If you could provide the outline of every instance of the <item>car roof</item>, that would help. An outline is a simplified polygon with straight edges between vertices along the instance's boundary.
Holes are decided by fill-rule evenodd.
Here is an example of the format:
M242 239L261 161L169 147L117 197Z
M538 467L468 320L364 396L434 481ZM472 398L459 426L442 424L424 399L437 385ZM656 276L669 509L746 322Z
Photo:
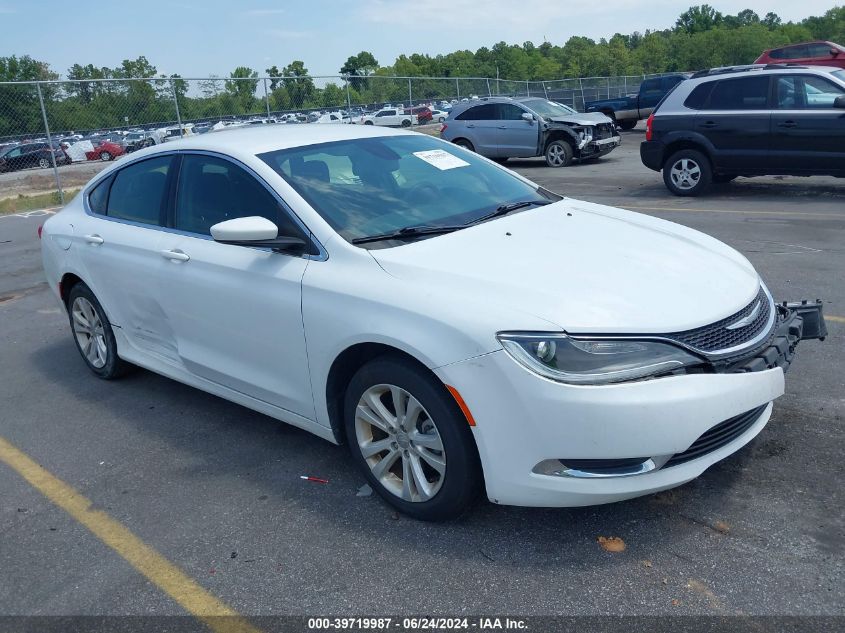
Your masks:
M761 73L772 74L795 73L797 70L803 73L824 74L828 74L842 69L837 67L816 65L788 64L750 64L752 65L720 67L699 71L693 74L691 78L693 80L700 79L733 77L742 76L746 73Z
M295 125L270 124L259 126L246 126L229 128L196 136L190 136L155 147L160 151L169 151L174 149L215 151L231 154L260 154L265 152L330 142L355 139L407 135L409 131L371 126L338 124L329 126L317 125Z

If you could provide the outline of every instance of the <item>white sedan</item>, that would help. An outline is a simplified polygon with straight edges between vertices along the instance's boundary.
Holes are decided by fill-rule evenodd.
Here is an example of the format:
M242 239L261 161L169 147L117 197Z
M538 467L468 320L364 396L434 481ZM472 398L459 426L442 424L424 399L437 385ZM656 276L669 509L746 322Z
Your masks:
M109 380L138 365L307 430L331 442L346 443L371 486L392 505L413 516L436 521L463 513L483 487L492 502L528 506L574 506L616 501L681 485L750 441L767 423L799 339L823 336L824 320L815 303L796 308L778 306L746 258L711 237L657 218L561 197L478 155L429 136L368 126L244 127L140 150L99 173L68 206L45 222L42 234L43 263L50 286L69 318L73 338L89 370Z

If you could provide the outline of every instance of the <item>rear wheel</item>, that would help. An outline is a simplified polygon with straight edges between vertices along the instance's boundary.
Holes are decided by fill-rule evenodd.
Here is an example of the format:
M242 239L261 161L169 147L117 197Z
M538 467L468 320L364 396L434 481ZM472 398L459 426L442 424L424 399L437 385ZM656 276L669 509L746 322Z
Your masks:
M374 125L373 121L369 121L369 120L364 122L364 125Z
M670 157L663 167L663 174L664 182L669 190L674 194L680 196L697 196L704 192L710 185L713 179L711 166L706 156L697 150L685 149L677 152Z
M117 346L112 328L102 307L88 286L80 282L73 286L68 296L68 313L71 327L77 348L86 364L93 373L102 379L113 379L123 375L133 367L119 358L117 352Z
M570 165L573 157L573 149L566 141L560 140L555 140L548 144L545 151L545 158L547 166L558 168Z
M475 151L473 146L471 142L466 139L460 138L453 141L454 144L458 146L466 149L471 151Z
M634 120L624 120L618 123L619 127L626 131L631 130L635 128L638 122L635 118Z
M508 161L509 157L495 157L491 159L500 164L504 164Z
M425 369L399 357L384 356L370 361L356 372L347 389L344 406L345 428L353 457L374 490L390 504L405 513L418 519L435 521L453 518L463 513L477 496L481 485L480 467L470 427L454 400L443 385Z
M48 169L51 165L51 164L49 160L45 158L41 158L38 162L38 166L43 169Z
M99 154L101 161L108 161L112 160L112 155L109 151L104 151Z
M403 128L404 127L408 127L411 126L411 120L407 119L403 119L401 124Z

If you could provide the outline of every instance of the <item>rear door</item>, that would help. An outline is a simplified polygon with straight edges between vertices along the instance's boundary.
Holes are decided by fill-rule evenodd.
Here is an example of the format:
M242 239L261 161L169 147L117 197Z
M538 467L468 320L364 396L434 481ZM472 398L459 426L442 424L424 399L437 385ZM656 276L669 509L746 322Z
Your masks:
M766 173L770 168L770 133L771 111L769 105L769 90L770 80L768 74L719 80L712 90L707 101L695 118L695 129L712 143L715 170L754 174Z
M469 108L457 116L456 120L461 121L467 138L471 141L476 152L488 157L497 157L499 149L499 124L497 104L486 103Z
M532 157L538 155L539 135L539 121L528 121L522 118L523 113L532 114L516 104L508 103L497 103L498 113L498 133L497 138L498 150L497 157Z
M161 307L156 301L154 281L165 263L158 251L165 223L165 210L174 175L173 163L176 159L171 155L155 157L129 164L96 187L85 202L87 214L74 225L74 247L84 268L84 278L103 306L113 324L121 328L130 344L145 352L167 354Z
M775 80L774 95L776 106L772 119L772 159L778 170L789 173L823 174L828 173L845 174L845 109L832 107L836 98L845 94L845 89L824 77L806 74L778 75Z

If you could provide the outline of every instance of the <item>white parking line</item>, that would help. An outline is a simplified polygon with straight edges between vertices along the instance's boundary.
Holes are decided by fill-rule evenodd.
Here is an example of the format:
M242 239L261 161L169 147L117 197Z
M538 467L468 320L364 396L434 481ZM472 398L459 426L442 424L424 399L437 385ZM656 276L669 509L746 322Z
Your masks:
M0 215L0 219L12 217L19 217L23 218L36 217L40 217L55 214L60 207L55 208L36 210L18 213L10 214L6 214Z

